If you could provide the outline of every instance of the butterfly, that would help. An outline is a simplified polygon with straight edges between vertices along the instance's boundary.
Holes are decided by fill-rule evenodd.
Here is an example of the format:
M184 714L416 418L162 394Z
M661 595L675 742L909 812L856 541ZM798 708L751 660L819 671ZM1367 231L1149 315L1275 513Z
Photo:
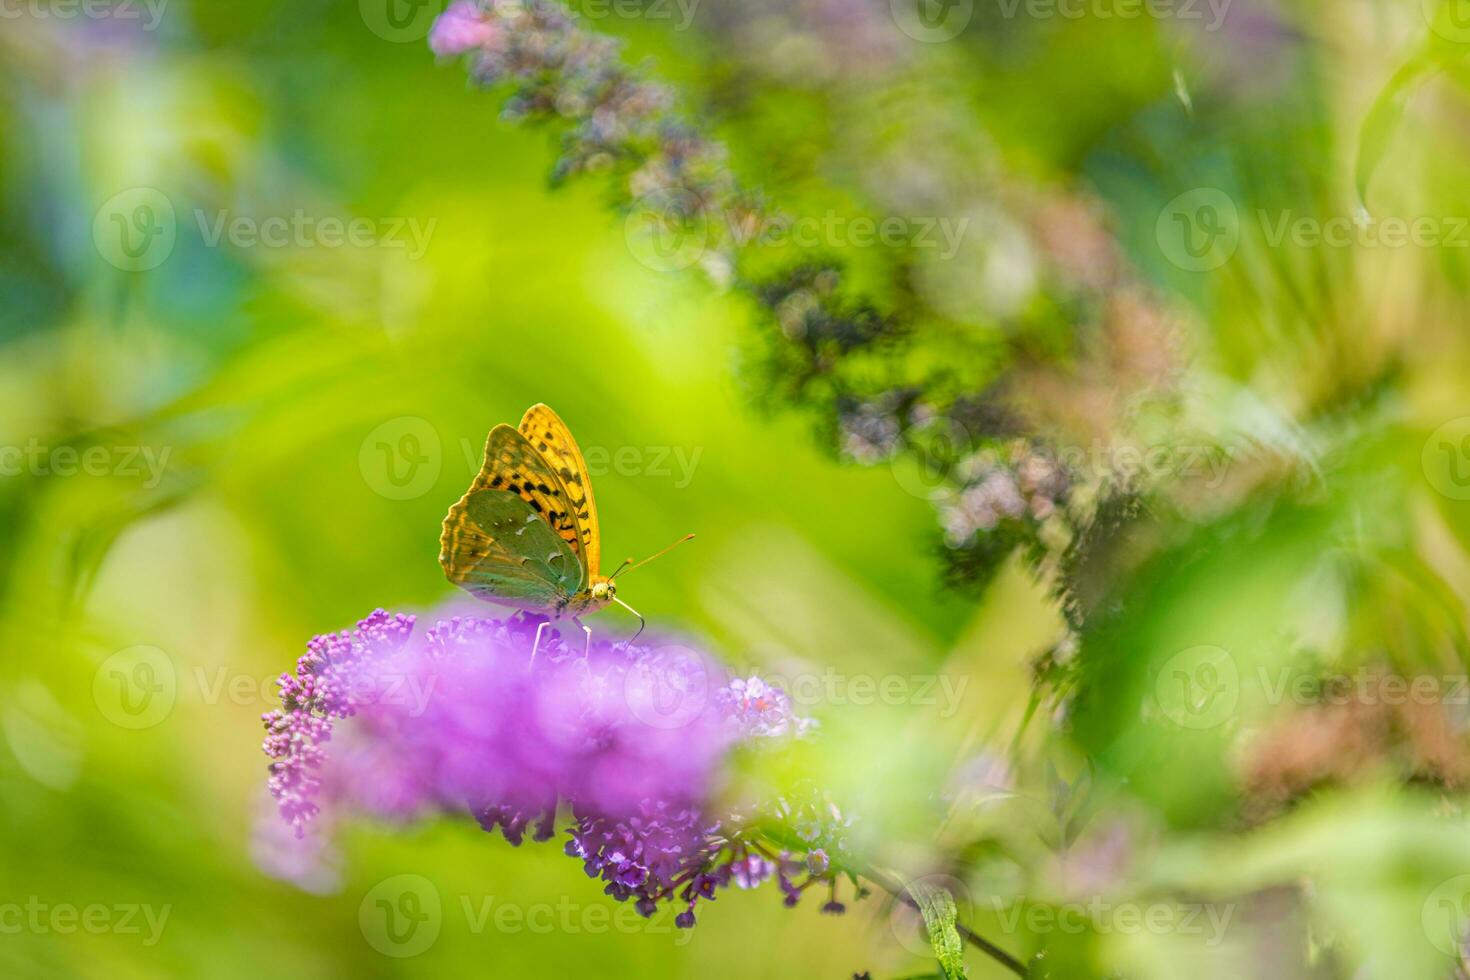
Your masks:
M517 428L501 423L490 430L481 469L464 495L450 509L442 525L439 560L449 581L478 598L546 615L548 619L538 627L531 654L533 662L544 631L552 621L569 615L584 632L589 650L592 632L579 618L615 602L639 618L642 632L644 617L617 597L615 577L660 556L695 535L690 534L640 563L627 558L610 576L600 574L601 547L599 517L585 460L568 427L550 407L538 403L527 410Z

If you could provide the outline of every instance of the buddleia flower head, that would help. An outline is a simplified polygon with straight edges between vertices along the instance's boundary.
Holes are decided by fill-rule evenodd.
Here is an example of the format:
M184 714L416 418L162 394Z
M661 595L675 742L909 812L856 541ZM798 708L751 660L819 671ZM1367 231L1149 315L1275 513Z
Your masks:
M681 928L693 925L697 908L732 883L749 889L775 877L789 896L835 876L823 851L805 857L765 850L749 815L719 803L724 761L735 746L753 741L767 744L809 733L815 723L796 714L786 693L755 675L732 679L712 658L681 645L597 641L584 650L549 631L533 661L529 653L542 618L522 613L505 620L455 617L416 632L414 619L378 610L349 631L314 638L293 673L281 677L282 707L264 716L271 791L291 838L263 832L257 860L267 872L309 886L323 881L312 855L332 854L323 830L356 812L403 823L440 813L467 814L514 845L553 838L561 816L568 822L566 850L615 900L632 902L644 916L671 905Z

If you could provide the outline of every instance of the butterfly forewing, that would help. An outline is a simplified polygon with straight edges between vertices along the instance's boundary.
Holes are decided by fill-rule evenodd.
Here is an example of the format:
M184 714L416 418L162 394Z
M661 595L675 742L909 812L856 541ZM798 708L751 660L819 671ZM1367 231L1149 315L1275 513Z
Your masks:
M561 418L546 404L537 404L528 409L520 423L519 430L559 476L569 504L579 526L581 550L590 576L597 576L600 565L600 528L593 490L585 461L576 441Z
M477 520L470 510L472 499L486 490L507 493L524 503L526 515L545 524L548 535L562 541L575 566L575 576L570 569L555 569L557 576L570 578L572 593L584 587L587 581L582 530L558 474L520 432L503 423L492 430L487 441L484 463L465 495L451 508L442 528L440 562L450 580L485 598L493 598L488 582L483 582L478 590L469 587L471 573L485 574L485 569L524 559L546 559L546 554L525 551L526 534L507 537L503 526L498 532ZM483 519L484 510L475 512ZM482 498L479 507L487 506Z

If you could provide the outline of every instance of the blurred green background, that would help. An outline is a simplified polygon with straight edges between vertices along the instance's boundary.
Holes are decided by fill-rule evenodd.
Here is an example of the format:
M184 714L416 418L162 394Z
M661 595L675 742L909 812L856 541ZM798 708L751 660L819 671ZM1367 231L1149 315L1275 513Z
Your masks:
M675 940L668 917L625 934L473 931L460 897L479 915L483 901L615 906L555 844L515 850L464 822L411 833L353 833L339 896L308 896L255 870L249 851L266 775L258 716L275 705L274 683L314 633L347 627L379 605L422 613L454 597L437 564L439 522L477 469L487 429L544 400L561 412L587 451L606 454L595 478L608 556L645 555L691 529L700 540L628 578L622 594L657 626L702 633L736 664L754 665L810 649L833 650L836 663L932 664L975 617L965 603L939 596L923 545L931 512L884 471L860 471L823 460L797 420L765 421L751 410L730 373L741 312L694 281L650 272L635 261L594 188L546 190L547 137L496 124L494 106L416 43L387 43L349 5L172 5L154 35L83 20L5 24L3 442L107 450L107 473L7 475L3 485L4 783L6 901L170 907L162 935L103 933L22 930L0 938L0 972L16 977L574 975L781 975L843 955L858 970L864 922L786 912L771 892L722 899L723 925ZM433 221L423 258L410 262L405 248L209 248L195 212L263 219L303 209L314 218ZM429 952L398 962L371 949L358 927L358 904L378 880L407 871L429 877L444 898L445 929ZM120 189L156 187L176 208L177 245L159 267L135 274L112 267L92 242L93 214ZM171 710L137 730L115 724L128 689L112 685L106 659L141 644L164 652L175 671ZM380 455L405 435L422 436L423 455ZM631 633L630 618L604 614L595 628Z
M687 31L649 6L589 23L626 41L728 145L742 179L801 211L884 209L884 191L939 207L970 180L1006 185L1005 201L1083 185L1107 205L1103 228L1150 287L1190 314L1172 414L1138 424L1216 445L1244 439L1262 459L1215 499L1175 498L1146 554L1109 584L1124 611L1087 639L1078 696L1052 739L1027 726L1017 798L969 823L942 816L963 761L1004 751L1032 704L1032 659L1064 634L1063 612L1016 555L977 593L944 589L927 486L907 459L860 468L825 454L803 415L768 411L747 362L758 310L697 276L647 269L596 180L548 188L554 137L498 122L498 103L425 48L432 4L174 0L87 17L58 0L8 5L0 37L0 594L0 974L19 977L844 976L909 976L933 968L877 895L838 918L783 908L772 890L723 894L692 933L675 935L666 916L625 930L501 928L480 918L486 905L616 907L555 844L514 849L461 820L414 828L347 827L339 889L312 895L264 875L251 857L266 781L259 718L311 634L345 628L378 606L430 616L465 609L436 563L439 521L473 476L487 429L544 400L560 412L592 459L607 556L645 555L692 530L699 540L622 581L621 595L663 630L695 636L738 668L964 680L961 711L923 703L815 706L827 733L810 766L849 802L888 861L955 872L974 893L1011 894L1046 861L1027 824L1055 819L1088 759L1111 808L1096 825L1135 827L1111 901L1237 900L1247 921L1230 956L1174 935L1016 927L974 901L975 927L1018 955L1054 945L1058 976L1334 976L1447 976L1455 964L1426 919L1436 887L1470 871L1457 789L1377 767L1249 834L1230 759L1259 716L1228 729L1163 732L1138 706L1161 660L1200 643L1228 647L1245 669L1289 662L1281 636L1346 670L1364 662L1463 673L1468 513L1420 458L1430 434L1467 413L1466 252L1451 242L1394 249L1274 245L1252 214L1466 216L1466 45L1434 4L1235 2L1221 31L1171 18L1029 16L976 0L962 37L931 44L900 31L898 7L855 0L699 6ZM996 284L1036 279L999 208L977 212L986 245L926 280L952 334L991 329L954 312L978 281L991 311L1044 305ZM1198 187L1223 188L1247 218L1236 255L1224 268L1185 269L1157 231L1170 201ZM358 911L375 885L398 874L424 875L442 897L442 930L412 958L383 956L363 934ZM1047 308L1032 351L1071 364L1065 314ZM281 247L215 229L275 218L309 228ZM1315 952L1271 973L1277 923ZM829 241L862 274L897 259ZM62 907L104 907L93 929L51 916ZM331 223L358 220L371 241L336 243ZM169 232L134 220L139 203L172 215ZM1269 904L1278 889L1311 896L1282 916ZM616 609L591 621L598 632L632 631ZM903 166L940 157L948 184ZM973 976L1004 975L972 954Z

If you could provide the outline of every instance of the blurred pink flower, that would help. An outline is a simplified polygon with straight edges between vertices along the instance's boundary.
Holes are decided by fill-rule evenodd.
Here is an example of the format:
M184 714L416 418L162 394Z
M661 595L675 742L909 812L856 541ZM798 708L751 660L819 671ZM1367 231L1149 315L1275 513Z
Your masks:
M429 44L432 51L442 57L458 56L476 48L483 47L495 40L498 34L498 28L491 15L474 0L456 0L436 19L429 36Z

